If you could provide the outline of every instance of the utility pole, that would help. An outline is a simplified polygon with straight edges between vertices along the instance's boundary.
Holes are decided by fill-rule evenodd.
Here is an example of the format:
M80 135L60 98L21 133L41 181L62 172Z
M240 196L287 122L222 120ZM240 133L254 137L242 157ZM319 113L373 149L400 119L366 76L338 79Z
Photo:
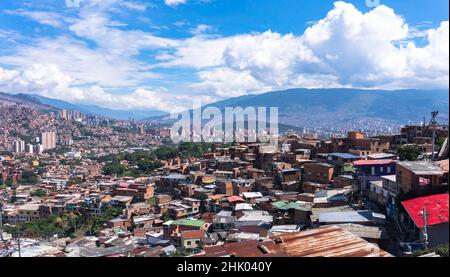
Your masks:
M439 113L438 111L433 111L432 114L432 118L430 124L432 127L433 134L432 135L432 160L435 160L435 143L436 137L436 127L437 121L436 123L436 118Z
M3 237L3 226L2 222L3 218L2 219L3 211L3 203L0 199L0 239L2 242L4 238Z
M6 240L3 235L3 222L2 224L3 217L2 219L3 213L3 201L0 200L0 241L4 243L6 250L9 256L13 253L9 251L9 249L8 242Z
M423 238L425 250L429 249L428 248L428 242L427 225L427 212L425 206L423 209Z
M18 251L19 257L21 257L21 253L20 236L20 226L18 225L19 223L17 221L17 216L18 216L17 214L15 220L16 229L17 239L18 247Z

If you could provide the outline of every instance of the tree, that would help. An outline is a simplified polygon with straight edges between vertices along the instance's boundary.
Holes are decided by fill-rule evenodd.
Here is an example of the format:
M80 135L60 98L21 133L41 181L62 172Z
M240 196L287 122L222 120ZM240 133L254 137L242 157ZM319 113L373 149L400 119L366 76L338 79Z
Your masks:
M35 197L44 197L48 194L47 193L46 191L42 189L39 189L35 191L30 194L30 196Z
M148 173L154 170L163 166L163 164L159 162L153 162L146 159L142 160L139 160L137 163L138 169L143 172L146 173Z
M153 154L159 159L165 160L170 159L172 159L178 157L180 154L177 148L176 147L163 145L154 151Z
M435 253L442 257L449 257L449 245L447 244L445 245L441 245L433 247L428 248L427 250L423 250L415 252L413 255L414 256L421 256L430 253Z
M25 184L35 184L39 181L38 180L36 173L33 171L24 171L21 176L21 178L20 183Z
M124 165L118 164L109 164L104 166L103 171L105 175L114 175L123 176L127 169Z
M8 187L12 187L13 183L13 180L10 178L9 178L5 181L5 185Z
M170 257L186 257L186 253L182 250L177 249L176 251L170 254Z
M156 198L154 197L152 197L148 199L147 202L151 207L155 206L156 204Z
M46 167L40 167L37 169L38 175L42 175L41 176L48 171Z
M105 205L101 207L102 212L101 215L97 216L92 216L88 218L87 218L86 222L87 232L88 235L93 235L103 228L103 225L109 221L110 220L117 217L122 214L123 210L121 208L117 208Z
M71 149L69 147L65 146L57 146L57 148L53 149L45 150L44 153L46 153L50 155L61 155L65 153L70 151Z
M445 141L446 138L447 140L447 137L441 136L437 138L435 144L436 142L436 150L439 151L442 147Z
M73 177L75 178L70 178L68 182L69 185L74 185L81 184L83 182L83 178L81 177Z
M170 214L167 212L166 212L162 214L162 219L163 221L167 221L170 220Z
M38 223L36 222L31 222L31 223L26 225L24 229L25 233L32 237L39 237L40 235L40 228Z
M4 180L4 185L6 185L8 187L12 187L13 183L13 180L10 178L8 178L5 182Z
M20 230L31 236L47 237L51 237L55 235L62 236L71 235L71 230L64 228L65 226L62 216L51 215L51 216L44 218L28 222L19 226Z
M76 212L70 212L65 214L64 215L63 220L64 220L66 228L71 229L74 231L71 233L76 233L77 231L79 226L80 226L84 216Z
M410 161L416 161L421 152L420 147L416 145L405 145L407 146L403 146L398 149L398 154L401 161L407 160Z
M214 144L202 142L200 143L183 142L178 145L178 150L183 158L196 157L202 157L204 153L205 153L211 150Z

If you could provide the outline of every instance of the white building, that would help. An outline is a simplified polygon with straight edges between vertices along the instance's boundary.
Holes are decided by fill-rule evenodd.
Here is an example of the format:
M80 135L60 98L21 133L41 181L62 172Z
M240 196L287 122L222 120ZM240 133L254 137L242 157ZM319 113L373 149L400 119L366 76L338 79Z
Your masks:
M27 144L26 148L26 152L30 154L33 154L34 152L34 146L31 144Z
M16 153L20 153L25 151L25 141L19 139L14 141L14 152Z

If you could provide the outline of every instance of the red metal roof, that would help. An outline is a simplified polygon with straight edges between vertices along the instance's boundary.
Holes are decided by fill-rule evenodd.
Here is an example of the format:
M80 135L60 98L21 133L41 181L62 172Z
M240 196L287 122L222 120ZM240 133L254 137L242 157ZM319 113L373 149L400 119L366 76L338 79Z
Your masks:
M138 192L138 190L137 189L123 188L118 188L117 191L127 191L134 192Z
M429 196L421 197L401 202L403 206L418 228L423 228L423 208L426 208L427 214L427 226L429 226L447 222L449 222L449 194L438 194Z
M202 230L189 230L187 231L182 231L181 234L182 238L187 239L201 239L205 238L205 232Z
M394 161L392 160L360 160L352 162L354 163L352 164L356 165L382 165L394 163Z
M231 196L226 199L231 203L231 202L235 202L240 201L245 202L245 201L242 197L238 196Z

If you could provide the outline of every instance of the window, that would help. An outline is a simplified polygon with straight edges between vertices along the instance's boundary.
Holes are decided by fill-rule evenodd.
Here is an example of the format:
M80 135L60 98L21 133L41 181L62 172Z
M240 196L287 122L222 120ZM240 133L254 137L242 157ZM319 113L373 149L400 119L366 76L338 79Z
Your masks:
M391 167L387 167L387 173L391 173Z
M186 243L189 247L191 245L191 241L188 240Z
M383 173L384 171L384 167L380 167L380 172Z
M375 175L375 167L372 167L371 170L371 174L374 175Z

